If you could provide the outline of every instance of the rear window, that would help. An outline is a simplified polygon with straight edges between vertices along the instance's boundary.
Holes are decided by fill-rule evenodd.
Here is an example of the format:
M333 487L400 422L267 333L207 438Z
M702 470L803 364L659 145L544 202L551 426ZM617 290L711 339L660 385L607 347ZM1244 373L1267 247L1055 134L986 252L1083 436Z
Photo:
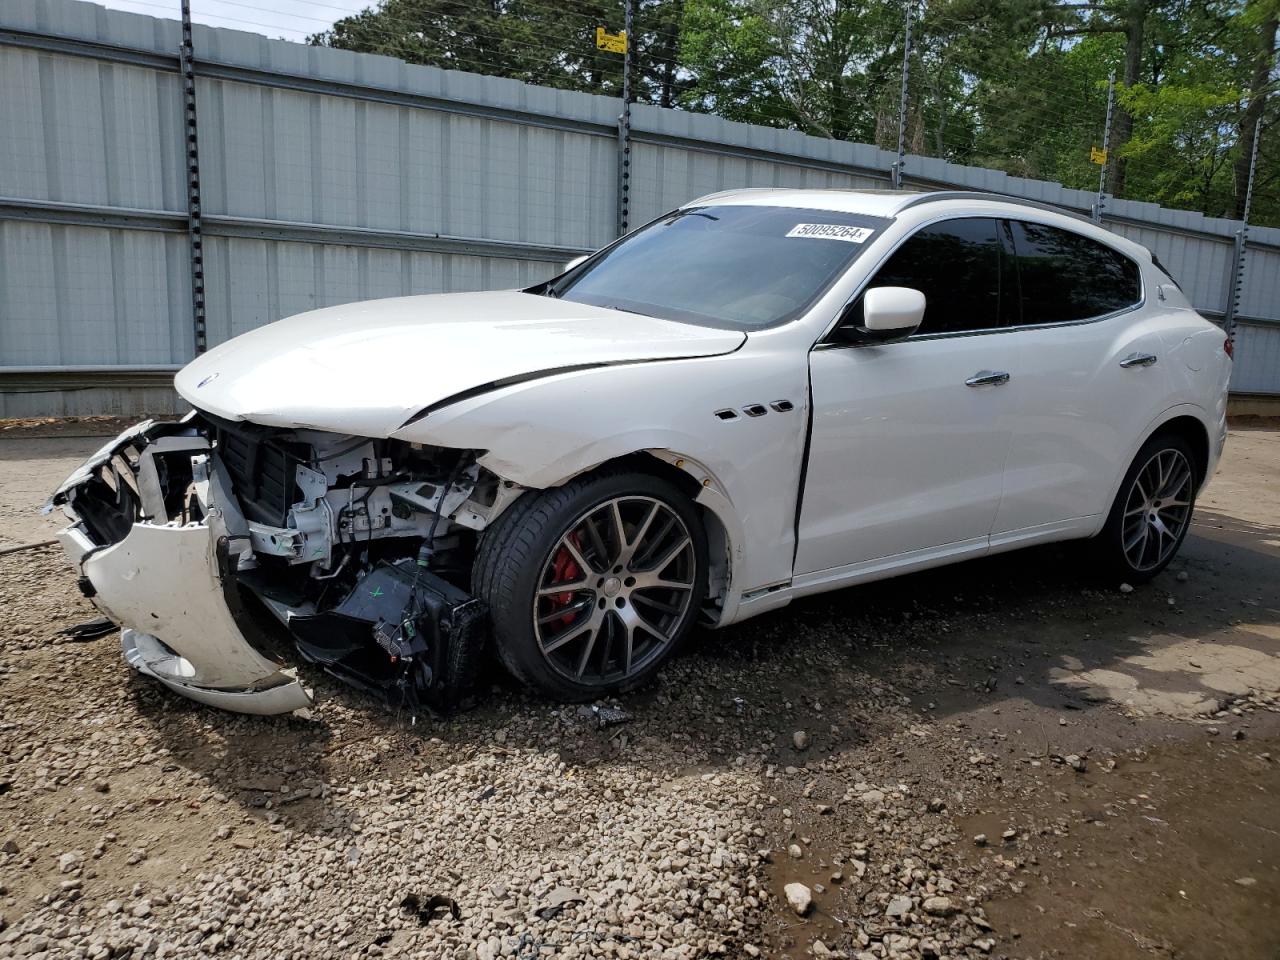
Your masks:
M1138 265L1127 256L1095 240L1060 228L1024 221L1011 221L1014 252L1018 270L1022 311L1021 323L1026 325L1080 321L1103 316L1138 303L1142 297Z

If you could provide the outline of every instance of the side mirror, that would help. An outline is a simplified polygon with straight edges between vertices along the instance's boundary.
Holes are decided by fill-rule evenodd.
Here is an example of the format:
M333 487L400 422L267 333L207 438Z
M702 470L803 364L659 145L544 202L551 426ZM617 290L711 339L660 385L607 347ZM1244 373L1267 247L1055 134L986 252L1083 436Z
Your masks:
M566 273L572 270L587 260L591 254L585 254L568 262L563 268L562 273Z
M923 319L926 306L926 298L922 292L913 288L888 286L869 288L863 294L863 328L874 333L892 333L898 336L906 336L918 328Z
M835 339L850 344L866 344L883 343L907 337L918 328L923 319L926 303L925 294L913 288L886 286L867 289L859 300L849 304L833 335Z

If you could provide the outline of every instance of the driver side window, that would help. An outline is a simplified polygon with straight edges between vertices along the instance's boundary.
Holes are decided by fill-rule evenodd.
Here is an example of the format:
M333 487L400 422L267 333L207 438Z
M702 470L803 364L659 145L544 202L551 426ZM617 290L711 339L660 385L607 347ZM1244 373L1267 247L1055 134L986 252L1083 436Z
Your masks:
M1002 281L1013 268L1006 255L1000 232L1007 227L993 218L966 218L946 221L927 226L911 236L893 253L872 279L867 289L886 286L910 287L925 294L926 305L923 321L916 335L925 335L989 329L1002 326L1001 307ZM1016 308L1016 299L1011 289L1007 301ZM855 322L862 322L859 308Z

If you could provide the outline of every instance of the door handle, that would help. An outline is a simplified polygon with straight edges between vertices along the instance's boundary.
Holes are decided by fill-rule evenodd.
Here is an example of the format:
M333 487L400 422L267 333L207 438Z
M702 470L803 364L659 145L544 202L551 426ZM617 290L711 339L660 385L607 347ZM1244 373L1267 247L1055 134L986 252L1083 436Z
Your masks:
M1137 353L1132 353L1120 361L1119 364L1122 368L1141 367L1146 367L1156 364L1158 360L1157 356L1151 354Z
M1006 372L986 370L983 370L966 380L965 384L970 387L976 387L990 385L998 385L1006 383L1010 380L1010 374Z

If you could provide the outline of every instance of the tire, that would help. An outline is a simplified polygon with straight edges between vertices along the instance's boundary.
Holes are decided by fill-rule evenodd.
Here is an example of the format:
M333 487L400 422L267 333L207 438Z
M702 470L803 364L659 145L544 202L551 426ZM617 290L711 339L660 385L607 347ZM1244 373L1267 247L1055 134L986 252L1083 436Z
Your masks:
M472 574L473 592L488 604L495 647L503 665L517 680L561 701L583 701L636 688L650 680L690 632L706 594L707 564L706 535L692 502L669 481L630 469L598 471L551 489L527 493L505 511L482 536Z
M1181 437L1171 433L1157 433L1142 446L1125 475L1102 531L1095 539L1096 552L1106 573L1130 583L1145 583L1164 570L1176 555L1189 529L1201 476L1192 447Z

